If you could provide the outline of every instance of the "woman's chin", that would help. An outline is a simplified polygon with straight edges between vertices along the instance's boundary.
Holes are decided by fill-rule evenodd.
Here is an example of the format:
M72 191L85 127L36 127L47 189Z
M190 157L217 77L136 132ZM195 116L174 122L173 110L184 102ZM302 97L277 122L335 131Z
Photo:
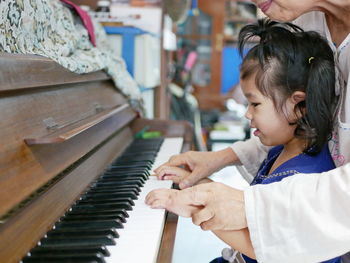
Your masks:
M303 14L296 14L293 12L288 12L286 9L284 13L282 10L278 10L278 8L272 7L270 9L263 13L271 19L276 21L283 22L291 22L293 21L301 15Z

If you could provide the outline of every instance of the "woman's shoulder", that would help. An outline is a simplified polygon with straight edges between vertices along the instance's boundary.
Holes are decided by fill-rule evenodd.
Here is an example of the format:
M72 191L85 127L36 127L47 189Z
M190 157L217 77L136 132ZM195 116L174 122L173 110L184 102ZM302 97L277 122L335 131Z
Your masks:
M313 12L309 12L302 15L293 21L293 23L297 25L303 29L303 30L308 31L312 30L315 31L322 31L324 26L324 21L325 17L323 12L317 11L311 11Z

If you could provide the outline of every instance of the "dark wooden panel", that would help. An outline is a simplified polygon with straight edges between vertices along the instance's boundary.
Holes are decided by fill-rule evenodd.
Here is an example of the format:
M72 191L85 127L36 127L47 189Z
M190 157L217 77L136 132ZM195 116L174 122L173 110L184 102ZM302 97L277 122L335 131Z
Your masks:
M118 134L102 147L95 152L75 169L64 177L51 188L32 203L26 207L18 214L0 227L0 262L9 263L18 262L40 239L64 213L80 195L93 179L97 177L109 163L121 153L132 140L132 133L127 127Z
M176 235L176 231L178 219L178 216L172 213L168 212L165 224L161 242L157 259L157 263L168 263L172 262L173 250L175 242Z
M63 125L76 122L95 113L95 104L108 108L125 103L125 100L113 87L108 80L97 85L93 82L61 86L55 88L43 89L40 93L28 92L17 93L14 95L0 96L0 110L2 117L0 124L0 135L2 146L0 153L0 183L1 187L0 196L0 215L2 215L56 175L76 161L117 130L131 121L136 115L131 109L123 114L114 116L90 129L83 132L77 137L65 142L52 145L39 145L29 146L24 143L24 138L33 138L45 136L53 132L45 127L43 120L52 117L59 125Z
M71 72L52 60L44 57L33 55L25 55L2 53L0 51L0 91L5 91L30 88L35 87L42 87L50 85L57 85L67 83L73 83L95 81L109 79L109 76L105 73L101 71L87 74L78 74Z
M104 121L109 118L114 117L118 114L118 117L130 113L132 114L132 110L129 104L122 104L106 109L97 110L95 114L87 117L68 125L55 129L55 131L47 135L41 137L33 138L25 138L24 140L27 145L32 145L39 144L37 145L48 144L61 143L70 140L75 137Z

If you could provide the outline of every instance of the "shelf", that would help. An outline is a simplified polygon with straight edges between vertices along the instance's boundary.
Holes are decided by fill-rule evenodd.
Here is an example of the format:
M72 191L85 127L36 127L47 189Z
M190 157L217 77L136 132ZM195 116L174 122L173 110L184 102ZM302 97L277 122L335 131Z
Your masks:
M38 145L59 143L70 140L78 135L83 132L93 127L107 119L117 114L132 110L128 104L125 104L117 106L96 113L96 114L83 119L66 126L57 128L55 131L47 135L35 138L25 138L24 140L27 145Z
M190 35L178 34L176 35L180 38L195 39L204 39L211 40L211 35Z

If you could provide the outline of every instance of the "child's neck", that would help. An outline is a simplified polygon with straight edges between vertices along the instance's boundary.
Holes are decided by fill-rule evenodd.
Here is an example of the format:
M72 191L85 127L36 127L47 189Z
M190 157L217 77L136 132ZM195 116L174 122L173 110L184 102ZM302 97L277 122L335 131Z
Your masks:
M306 143L306 142L307 141L296 138L294 138L286 144L285 143L284 148L271 167L269 174L271 174L274 170L287 161L300 154L304 151Z

